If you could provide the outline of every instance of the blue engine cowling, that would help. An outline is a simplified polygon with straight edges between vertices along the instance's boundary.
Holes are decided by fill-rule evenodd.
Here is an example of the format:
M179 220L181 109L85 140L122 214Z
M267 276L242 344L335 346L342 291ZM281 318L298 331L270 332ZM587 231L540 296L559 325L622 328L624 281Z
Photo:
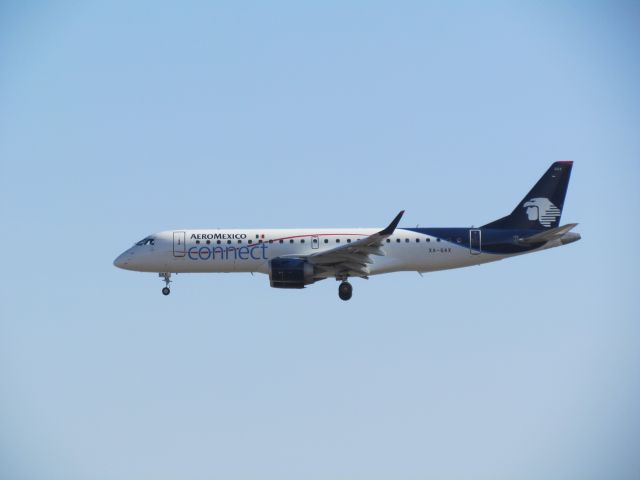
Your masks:
M304 286L315 282L313 277L314 269L312 265L303 259L295 258L276 258L270 261L269 275L271 287L278 288L304 288Z

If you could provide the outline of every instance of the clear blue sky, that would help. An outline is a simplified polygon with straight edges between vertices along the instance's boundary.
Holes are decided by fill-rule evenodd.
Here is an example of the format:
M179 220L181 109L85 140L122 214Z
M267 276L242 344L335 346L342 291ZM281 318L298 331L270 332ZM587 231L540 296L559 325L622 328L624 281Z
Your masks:
M8 2L0 5L0 213L4 256L0 288L0 478L13 480L264 479L640 479L640 310L639 306L640 8L637 2L408 2ZM270 289L266 276L213 274L176 276L171 297L163 298L157 276L118 270L111 265L116 255L143 236L164 229L198 227L384 226L400 209L406 209L403 226L478 226L508 213L551 163L562 158L576 161L562 220L580 223L581 243L484 266L424 275L405 273L354 281L354 300L340 302L335 281L325 281L299 292Z

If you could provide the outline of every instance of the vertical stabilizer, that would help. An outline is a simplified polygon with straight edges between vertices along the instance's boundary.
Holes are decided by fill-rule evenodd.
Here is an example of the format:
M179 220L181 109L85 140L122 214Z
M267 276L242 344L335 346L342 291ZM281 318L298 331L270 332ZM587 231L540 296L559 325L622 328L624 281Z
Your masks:
M483 228L528 229L543 230L558 227L560 220L573 163L572 161L557 161L552 165L516 207L511 214L507 216L483 226Z

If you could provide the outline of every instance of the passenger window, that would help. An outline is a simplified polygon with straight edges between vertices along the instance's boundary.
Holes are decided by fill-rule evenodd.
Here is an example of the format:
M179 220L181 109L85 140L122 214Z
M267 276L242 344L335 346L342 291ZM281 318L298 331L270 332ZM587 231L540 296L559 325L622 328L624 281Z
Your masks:
M293 244L294 243L294 239L290 239L290 244Z
M336 240L336 243L340 243L340 239L338 237Z
M397 238L396 241L398 243L402 242L401 241L401 239Z
M231 240L227 240L227 244L231 244L232 243Z
M219 246L221 244L221 240L217 240L216 244L217 243Z
M300 242L301 243L305 243L305 239L301 239Z
M273 242L273 240L271 239L267 242L270 244L274 243Z
M196 240L195 244L196 242L196 244L200 244L200 240Z
M283 243L283 239L280 239L279 242L281 245Z
M259 243L262 244L263 242L262 238L261 240L260 238Z
M351 239L347 239L347 243L351 243Z
M208 240L207 239L206 244L210 244L211 242L212 241Z
M325 238L324 241L325 245L326 244L328 243L328 239Z
M439 238L437 238L436 241L439 242L442 240Z
M405 243L409 243L410 241L410 240L408 237L406 240L405 238Z
M242 240L240 238L237 243L240 244L242 244Z
M253 241L250 239L248 240L248 244L252 244Z
M386 243L390 243L391 240L388 238L386 239Z
M419 243L420 241L420 239L418 238L416 238L416 243Z

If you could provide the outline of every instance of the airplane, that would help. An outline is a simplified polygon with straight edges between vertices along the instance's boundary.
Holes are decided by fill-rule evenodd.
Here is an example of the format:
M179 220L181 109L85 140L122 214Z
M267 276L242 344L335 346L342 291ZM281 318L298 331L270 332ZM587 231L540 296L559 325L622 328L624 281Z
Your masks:
M416 271L420 273L477 265L569 244L580 239L580 235L571 231L577 224L559 225L573 161L556 161L510 214L480 227L446 228L403 228L397 227L405 211L400 212L386 228L240 229L181 229L164 231L145 237L115 259L114 265L122 269L158 273L165 283L162 293L169 296L172 273L211 272L246 272L267 274L273 288L299 289L323 279L334 278L340 282L338 290L339 298L346 301L352 297L353 288L348 280L355 277L367 279L371 276L398 271Z

